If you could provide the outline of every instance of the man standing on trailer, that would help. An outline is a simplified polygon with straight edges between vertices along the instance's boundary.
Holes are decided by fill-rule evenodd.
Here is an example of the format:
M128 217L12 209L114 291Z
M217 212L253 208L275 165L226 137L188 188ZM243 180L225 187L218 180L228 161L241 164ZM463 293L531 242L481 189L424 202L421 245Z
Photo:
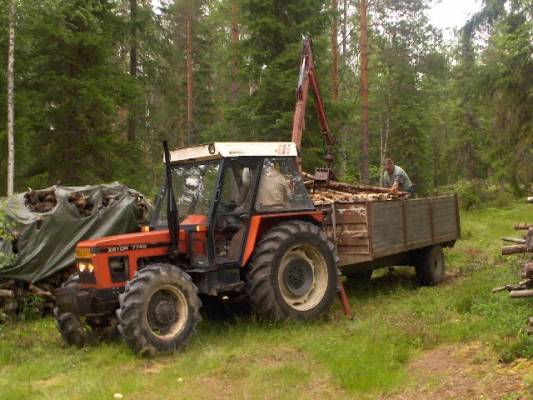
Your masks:
M389 158L386 158L384 166L385 170L383 178L383 187L390 188L395 191L401 191L408 192L411 198L415 196L415 188L406 172L399 166L394 165L393 160Z

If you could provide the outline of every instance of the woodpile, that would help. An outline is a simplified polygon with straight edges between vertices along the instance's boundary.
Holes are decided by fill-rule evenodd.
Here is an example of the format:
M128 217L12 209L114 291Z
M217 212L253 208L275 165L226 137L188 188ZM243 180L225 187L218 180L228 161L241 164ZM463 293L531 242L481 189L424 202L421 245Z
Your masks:
M355 202L378 201L385 201L401 199L408 197L408 193L395 191L385 188L363 185L352 185L345 183L330 180L326 183L318 183L313 180L313 176L303 171L302 175L305 179L304 184L309 193L311 199L315 205L321 205L336 202Z
M81 217L86 217L91 215L94 207L94 205L87 196L80 192L74 192L68 196L69 203L74 205L78 210Z
M533 257L522 265L521 274L522 280L517 284L512 284L492 289L493 293L508 290L511 298L533 298ZM515 224L514 229L518 231L528 231L522 238L511 238L507 237L501 238L505 242L517 243L516 244L502 247L501 252L502 255L521 254L533 253L533 224L528 223ZM533 335L533 317L529 317L529 324L527 329L528 333ZM533 198L529 197L527 201L529 203L533 203Z
M327 188L318 188L308 194L315 205L320 205L335 202L354 202L377 201L385 201L398 199L399 197L391 193L369 193L361 192L356 194L352 193L348 193Z
M26 206L33 212L42 213L47 212L51 210L57 205L57 201L54 189L50 190L34 190L30 189L24 196Z
M57 200L54 189L48 190L35 190L29 189L24 196L25 204L32 212L43 213L51 211L57 204ZM76 207L81 217L86 217L91 215L94 209L94 205L90 198L81 192L75 192L68 195L68 202ZM117 194L104 194L101 203L98 208L108 207L110 205L119 197ZM144 205L140 203L139 207L144 207Z
M55 305L55 297L53 293L64 279L65 274L61 274L38 284L27 284L23 282L12 279L4 279L0 278L0 324L7 318L12 318L19 317L23 318L44 316L51 314Z

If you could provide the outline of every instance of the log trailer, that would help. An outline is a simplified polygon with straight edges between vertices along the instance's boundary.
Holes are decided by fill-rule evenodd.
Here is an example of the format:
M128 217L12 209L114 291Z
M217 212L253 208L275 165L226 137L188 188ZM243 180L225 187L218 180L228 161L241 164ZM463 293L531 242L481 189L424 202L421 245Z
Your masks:
M313 87L328 151L327 164L331 164L333 139L328 127L313 66L310 41L305 41L302 57L292 142L230 143L213 143L170 151L164 146L165 177L150 225L137 233L102 238L80 242L76 247L77 271L56 293L57 303L54 312L60 333L68 344L82 345L95 334L117 330L135 352L146 354L178 350L189 340L200 320L201 297L235 298L245 297L257 315L268 320L291 319L310 320L327 313L334 300L338 285L338 270L360 273L393 263L414 265L422 283L429 284L437 282L445 271L441 246L452 246L459 233L456 198L386 201L336 201L315 205L311 198L313 190L327 190L332 175L329 170L317 170L312 189L307 190L300 168L300 143L308 84Z

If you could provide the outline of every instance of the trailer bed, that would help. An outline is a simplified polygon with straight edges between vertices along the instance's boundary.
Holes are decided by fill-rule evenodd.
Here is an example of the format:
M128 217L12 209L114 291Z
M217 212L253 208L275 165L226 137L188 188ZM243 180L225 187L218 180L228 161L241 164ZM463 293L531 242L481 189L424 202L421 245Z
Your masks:
M380 201L334 201L315 205L320 209L324 211L326 216L324 226L328 236L336 246L338 255L340 259L339 266L342 267L365 263L369 263L392 256L407 253L435 245L453 246L460 234L459 214L457 196L443 196L408 200L401 199Z

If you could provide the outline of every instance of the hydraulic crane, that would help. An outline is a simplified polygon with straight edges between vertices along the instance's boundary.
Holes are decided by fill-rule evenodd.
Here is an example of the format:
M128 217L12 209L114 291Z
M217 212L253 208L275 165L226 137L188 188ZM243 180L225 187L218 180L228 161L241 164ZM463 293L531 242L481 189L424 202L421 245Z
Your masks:
M304 39L301 56L300 67L296 92L296 103L293 120L292 141L296 146L298 155L296 161L300 173L302 172L301 161L301 146L303 131L305 128L305 114L308 95L310 86L314 93L315 105L322 135L323 135L326 147L326 153L325 158L326 168L317 169L315 173L315 180L319 180L323 181L334 177L333 173L330 169L334 159L333 152L333 146L336 140L330 130L325 111L324 104L321 94L313 58L312 47L312 41L309 37Z

